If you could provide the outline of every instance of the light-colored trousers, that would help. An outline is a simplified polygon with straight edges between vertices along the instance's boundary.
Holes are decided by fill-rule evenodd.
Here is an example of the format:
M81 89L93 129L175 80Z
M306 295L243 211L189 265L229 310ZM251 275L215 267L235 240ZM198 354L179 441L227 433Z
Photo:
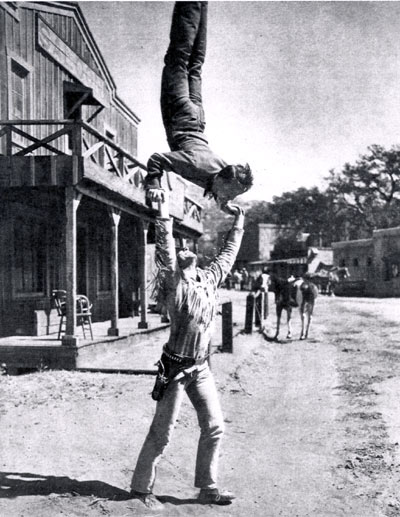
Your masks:
M138 458L131 484L131 489L144 493L152 492L156 476L156 467L165 448L169 443L179 412L185 390L196 411L201 432L198 445L195 474L195 487L200 488L216 488L220 442L224 431L223 417L213 376L207 363L201 366L183 378L172 382L168 387L161 401L157 402L156 411L149 431Z

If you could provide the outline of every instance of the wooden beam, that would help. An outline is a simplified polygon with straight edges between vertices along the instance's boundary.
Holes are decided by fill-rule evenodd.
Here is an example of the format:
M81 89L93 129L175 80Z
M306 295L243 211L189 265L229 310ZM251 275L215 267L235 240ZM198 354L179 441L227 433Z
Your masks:
M74 112L74 111L78 109L91 94L91 92L84 92L82 96L72 107L68 112L66 115L67 120Z
M108 206L116 208L120 210L133 216L148 222L154 222L155 217L135 209L126 206L95 192L88 188L84 187L80 185L77 185L76 188L79 192Z
M18 119L14 120L0 120L0 125L8 126L35 125L72 125L77 123L76 120L62 119L59 120L55 119L44 119L40 120L36 119L23 119L19 120Z
M108 212L110 217L111 223L111 283L112 300L111 311L111 324L108 330L108 335L113 336L118 336L119 334L118 324L119 316L119 274L118 251L118 229L121 215L120 211L112 207L108 207Z
M105 145L105 149L112 166L115 171L115 172L119 177L123 177L122 176L117 164L114 159L108 147L106 146Z
M99 139L118 152L122 154L142 169L147 170L146 166L124 149L120 147L111 140L101 133L96 129L90 125L84 122L81 122L82 127L87 131L95 136Z
M147 263L146 259L147 251L147 245L148 223L141 221L140 228L141 232L140 253L140 309L141 307L140 316L140 320L138 324L138 328L148 328L147 315L148 298L147 287Z
M40 143L40 139L37 138L15 127L14 128L13 126L12 131L18 134L23 137L28 139L35 143ZM64 155L65 153L54 147L48 144L43 144L41 143L41 146L59 155Z
M66 279L65 281L67 294L66 299L66 332L62 339L62 344L69 346L77 346L79 341L76 335L76 324L77 314L76 305L77 283L77 211L82 195L72 187L66 187L65 192L66 224L66 239L65 243L66 265Z
M20 155L24 155L37 149L40 147L43 147L45 143L46 144L70 132L70 129L65 127L61 129L52 134L45 138L27 147L16 153L15 154L16 156Z
M93 145L89 148L85 139L83 139L85 146L87 146L87 150L85 152L84 151L82 156L85 158L92 157L96 164L97 162L96 157L92 156L95 152L97 152L102 146L103 148L104 144L103 142L98 142Z
M99 106L99 108L88 118L86 122L89 124L104 108L104 106Z

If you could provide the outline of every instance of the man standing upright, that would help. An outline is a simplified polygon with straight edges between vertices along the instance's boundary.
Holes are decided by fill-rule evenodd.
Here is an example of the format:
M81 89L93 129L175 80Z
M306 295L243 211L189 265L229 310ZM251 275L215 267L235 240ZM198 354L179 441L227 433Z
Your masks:
M187 248L183 248L176 254L172 226L173 222L168 215L168 197L161 205L161 214L156 223L156 259L160 269L162 296L171 320L170 335L159 362L159 373L152 396L157 402L154 418L138 458L131 485L133 497L140 499L146 506L157 509L161 504L153 494L157 464L170 440L185 391L197 413L200 430L195 472L195 486L200 489L198 500L200 504L230 505L234 497L230 492L220 492L217 482L219 450L224 428L223 418L215 383L207 361L210 340L217 312L217 289L233 265L242 240L244 217L243 210L236 205L227 204L225 210L235 216L233 225L219 254L206 269L197 268L197 256Z
M161 94L161 107L163 122L171 152L153 154L147 163L148 172L145 183L150 201L161 201L163 197L160 180L164 170L170 170L205 189L204 195L215 198L222 206L251 187L253 179L249 165L229 165L210 149L204 133L205 127L205 119L202 101L202 69L206 53L208 2L192 2L178 1L174 8L170 36L170 43L164 60L165 64L162 75Z

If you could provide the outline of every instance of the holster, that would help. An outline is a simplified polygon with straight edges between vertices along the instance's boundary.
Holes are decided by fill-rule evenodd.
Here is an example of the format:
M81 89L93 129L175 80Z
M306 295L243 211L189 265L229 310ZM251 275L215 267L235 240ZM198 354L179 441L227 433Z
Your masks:
M188 367L187 364L178 363L163 353L160 359L157 363L158 367L158 371L153 389L151 395L153 400L157 401L161 400L167 388L170 383L176 376L181 371Z

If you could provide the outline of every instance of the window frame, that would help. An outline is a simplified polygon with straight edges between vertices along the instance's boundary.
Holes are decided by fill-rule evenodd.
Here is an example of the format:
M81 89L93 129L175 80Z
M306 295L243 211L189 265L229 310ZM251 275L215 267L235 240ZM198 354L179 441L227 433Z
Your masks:
M49 228L44 218L30 212L26 214L19 214L13 219L12 230L12 243L13 247L12 260L12 296L14 300L29 299L42 299L47 296L48 274L48 269L49 251L48 246L49 232ZM25 291L19 292L17 289L17 264L16 241L16 230L19 225L20 228L21 222L24 224L35 224L42 227L44 234L43 252L42 289L41 291Z
M7 50L7 65L8 87L8 98L7 115L9 120L14 120L11 116L13 102L12 104L13 97L12 95L13 89L12 91L13 63L14 63L25 72L26 76L26 118L29 119L31 118L32 108L32 101L33 67L18 55L8 49Z

